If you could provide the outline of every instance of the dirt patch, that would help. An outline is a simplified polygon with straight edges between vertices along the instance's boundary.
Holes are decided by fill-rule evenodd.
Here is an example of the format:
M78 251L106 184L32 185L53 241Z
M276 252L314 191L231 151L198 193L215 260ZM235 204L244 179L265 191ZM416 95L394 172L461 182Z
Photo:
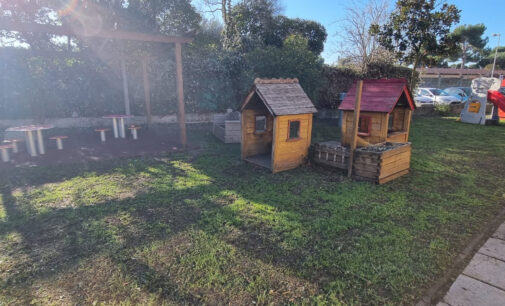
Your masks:
M11 161L6 163L0 163L0 169L6 169L18 167L29 167L79 162L86 161L94 161L107 160L120 157L154 156L172 152L177 152L183 150L180 143L178 135L175 130L159 129L142 129L138 130L138 139L134 141L128 133L127 138L114 138L112 134L108 134L107 142L101 143L99 134L89 130L78 129L50 130L44 135L45 141L45 154L32 157L28 154L27 148L24 142L18 144L19 148L19 153L11 153ZM69 136L63 142L64 150L57 150L55 142L49 139L50 136L55 134ZM190 144L187 149L197 149L199 146Z

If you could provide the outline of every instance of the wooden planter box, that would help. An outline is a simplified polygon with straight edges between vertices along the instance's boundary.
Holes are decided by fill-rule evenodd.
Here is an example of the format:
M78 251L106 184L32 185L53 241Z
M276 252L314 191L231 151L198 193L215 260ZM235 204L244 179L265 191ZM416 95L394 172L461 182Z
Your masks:
M355 151L355 157L353 165L353 174L355 178L363 180L373 181L380 184L383 184L408 173L410 168L411 150L411 143L389 143L386 145L394 145L394 148L381 152L372 151L370 147L366 147L360 148Z
M341 169L346 170L348 166L349 154L349 148L342 146L339 142L335 141L328 141L314 144L311 148L311 157L313 161L319 164L328 165L337 168Z
M393 148L380 152L376 149L385 145L379 145L359 148L355 151L353 167L353 177L356 179L370 181L383 184L408 173L410 168L411 148L411 143L387 143L386 146L393 146ZM337 141L329 141L315 144L311 147L311 159L316 163L344 170L348 170L349 153L350 149L343 146Z
M240 143L242 134L241 129L241 120L228 120L227 117L230 117L230 113L225 115L214 115L213 122L213 134L218 138L225 143Z

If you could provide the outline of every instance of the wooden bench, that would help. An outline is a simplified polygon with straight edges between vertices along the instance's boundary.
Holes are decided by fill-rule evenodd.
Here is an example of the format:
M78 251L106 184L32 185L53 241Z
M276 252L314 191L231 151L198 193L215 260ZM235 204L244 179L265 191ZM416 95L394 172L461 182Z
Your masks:
M132 124L129 128L130 131L131 129L132 136L134 140L137 140L138 139L138 135L137 130L141 128L141 127L133 125Z
M52 140L56 140L57 149L59 150L63 150L63 141L61 140L66 139L69 137L67 136L54 136L49 138Z
M8 150L13 147L12 146L11 144L6 144L8 145L0 145L1 157L2 161L5 162L9 162L10 158L9 156L9 152Z
M24 140L22 139L8 139L3 141L3 143L10 145L12 145L12 152L14 153L18 153L19 151L19 149L17 143L21 142Z
M96 132L100 132L100 136L101 140L102 143L106 142L106 131L107 131L111 130L107 128L100 128L95 130Z

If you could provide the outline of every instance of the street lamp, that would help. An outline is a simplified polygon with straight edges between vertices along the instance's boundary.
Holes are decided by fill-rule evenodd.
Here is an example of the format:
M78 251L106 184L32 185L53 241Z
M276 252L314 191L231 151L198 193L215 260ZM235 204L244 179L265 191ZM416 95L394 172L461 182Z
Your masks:
M497 33L492 34L493 37L498 37L497 47L496 48L494 58L493 64L492 68L491 77L494 77L494 73L496 61L497 55L498 50L500 42L501 34Z

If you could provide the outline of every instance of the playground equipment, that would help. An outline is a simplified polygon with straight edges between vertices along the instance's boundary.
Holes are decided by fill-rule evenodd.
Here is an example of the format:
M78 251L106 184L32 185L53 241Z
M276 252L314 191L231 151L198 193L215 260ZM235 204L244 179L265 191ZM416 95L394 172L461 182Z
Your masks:
M307 157L311 140L312 122L312 117L317 111L313 104L300 85L297 79L256 79L253 87L244 102L241 109L242 135L241 151L243 160L269 169L274 173L295 168L304 163Z
M329 141L318 143L312 146L311 155L313 162L349 171L347 175L359 180L365 180L383 184L408 173L410 168L411 145L408 141L412 112L415 108L414 101L405 79L383 79L354 82L339 109L343 111L341 142L335 141Z
M500 80L496 78L490 78L483 77L472 80L471 86L472 90L472 94L460 115L461 122L484 125L498 121L498 109L505 110L505 98L502 93L498 92L500 88ZM487 120L486 108L486 104L488 101L493 103L493 118Z
M505 119L505 80L503 80L501 84L501 87L497 90L491 90L493 89L488 90L487 99L490 102L494 104L493 112L492 117L493 115L493 120Z

